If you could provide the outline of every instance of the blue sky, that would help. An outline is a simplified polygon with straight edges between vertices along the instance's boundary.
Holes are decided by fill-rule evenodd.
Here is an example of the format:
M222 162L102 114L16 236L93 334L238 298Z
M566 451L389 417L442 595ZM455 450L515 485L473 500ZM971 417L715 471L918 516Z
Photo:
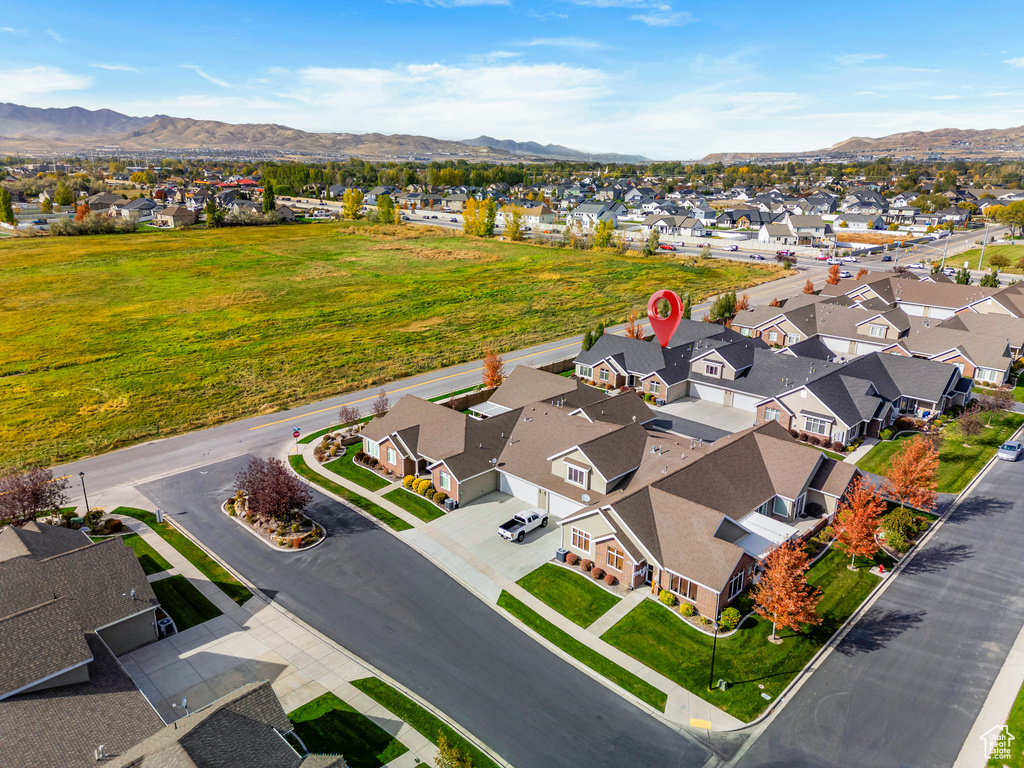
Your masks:
M1024 3L999 1L971 7L942 0L928 3L765 2L685 4L675 0L413 0L320 3L212 2L147 6L142 14L80 3L43 15L30 3L9 3L0 17L0 100L42 107L109 108L135 115L162 114L234 122L271 122L314 131L409 133L459 139L480 135L563 144L584 150L638 153L657 159L693 159L715 151L781 151L821 148L854 135L878 136L902 130L1008 127L1024 124Z

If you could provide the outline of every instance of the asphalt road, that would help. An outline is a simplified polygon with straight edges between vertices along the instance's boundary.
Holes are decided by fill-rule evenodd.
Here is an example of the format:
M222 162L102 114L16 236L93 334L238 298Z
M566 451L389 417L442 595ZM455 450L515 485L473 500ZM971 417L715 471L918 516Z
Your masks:
M539 645L401 541L348 508L317 493L309 513L330 532L324 543L307 552L275 556L216 508L232 492L235 475L249 460L242 456L141 486L141 491L161 508L171 510L187 529L284 607L440 708L518 768L568 766L621 768L628 765L702 766L711 755L705 747L655 720Z
M980 484L908 564L855 627L741 756L739 766L792 768L838 766L885 768L889 766L950 767L955 761L1024 622L1024 575L1021 568L1021 553L1024 549L1024 497L1024 462L997 462ZM978 765L984 765L984 756L978 743Z

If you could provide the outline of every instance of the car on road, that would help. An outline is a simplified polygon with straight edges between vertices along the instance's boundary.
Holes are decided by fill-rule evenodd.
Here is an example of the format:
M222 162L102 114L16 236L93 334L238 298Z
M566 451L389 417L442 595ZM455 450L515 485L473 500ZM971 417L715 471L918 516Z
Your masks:
M996 454L998 459L1013 462L1018 460L1024 450L1024 443L1017 441L1008 441L1001 445Z
M830 257L827 253L819 253L815 258L815 259L823 261L827 261Z
M706 243L701 243L696 247L701 248L711 248L710 243L704 242Z
M437 215L431 215L430 218L435 220L439 218L438 217Z
M921 262L917 262L908 266L909 269L914 270L926 270L927 266Z
M675 247L671 245L667 244L661 244L657 247L662 250L671 251L675 251Z
M857 263L859 259L855 256L850 255L842 257L842 261L845 263Z
M754 253L750 254L750 259L755 260L765 260L765 256L761 254L757 253Z
M830 265L841 265L842 261L840 258L832 257L827 259L827 263Z
M739 247L736 245L727 245L722 248L723 252L724 251L734 252L739 250Z
M780 249L776 251L776 255L782 257L789 257L795 255L795 251L788 249Z
M853 277L852 273L847 270L841 270L839 273L839 277L842 278L851 278Z
M548 515L539 508L532 508L515 514L512 519L499 526L497 530L499 536L510 541L523 542L527 533L537 528L545 528L548 524Z
M881 261L884 262L891 262L892 260L892 256L887 254L881 257Z
M951 267L946 267L941 270L943 274L949 277L955 277L956 273L956 269Z
M450 217L449 220L451 222L457 222L457 218L455 217Z

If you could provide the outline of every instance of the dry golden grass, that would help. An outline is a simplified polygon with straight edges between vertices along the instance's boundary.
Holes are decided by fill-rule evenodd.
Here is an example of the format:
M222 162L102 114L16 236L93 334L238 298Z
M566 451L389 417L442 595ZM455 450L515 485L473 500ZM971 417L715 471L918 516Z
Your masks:
M853 232L840 228L835 230L837 240L841 242L859 243L873 245L882 245L889 244L898 240L905 240L909 238L909 235L889 232Z

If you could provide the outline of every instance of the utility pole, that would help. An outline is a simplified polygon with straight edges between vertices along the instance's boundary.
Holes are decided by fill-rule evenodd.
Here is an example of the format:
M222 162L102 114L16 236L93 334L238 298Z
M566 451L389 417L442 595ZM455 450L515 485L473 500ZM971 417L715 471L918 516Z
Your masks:
M986 246L988 241L989 229L990 225L986 225L985 234L983 240L981 252L979 259L978 268L979 272L982 268L982 265Z
M942 262L940 269L944 267L949 240L952 235L951 234L946 237L944 246Z

